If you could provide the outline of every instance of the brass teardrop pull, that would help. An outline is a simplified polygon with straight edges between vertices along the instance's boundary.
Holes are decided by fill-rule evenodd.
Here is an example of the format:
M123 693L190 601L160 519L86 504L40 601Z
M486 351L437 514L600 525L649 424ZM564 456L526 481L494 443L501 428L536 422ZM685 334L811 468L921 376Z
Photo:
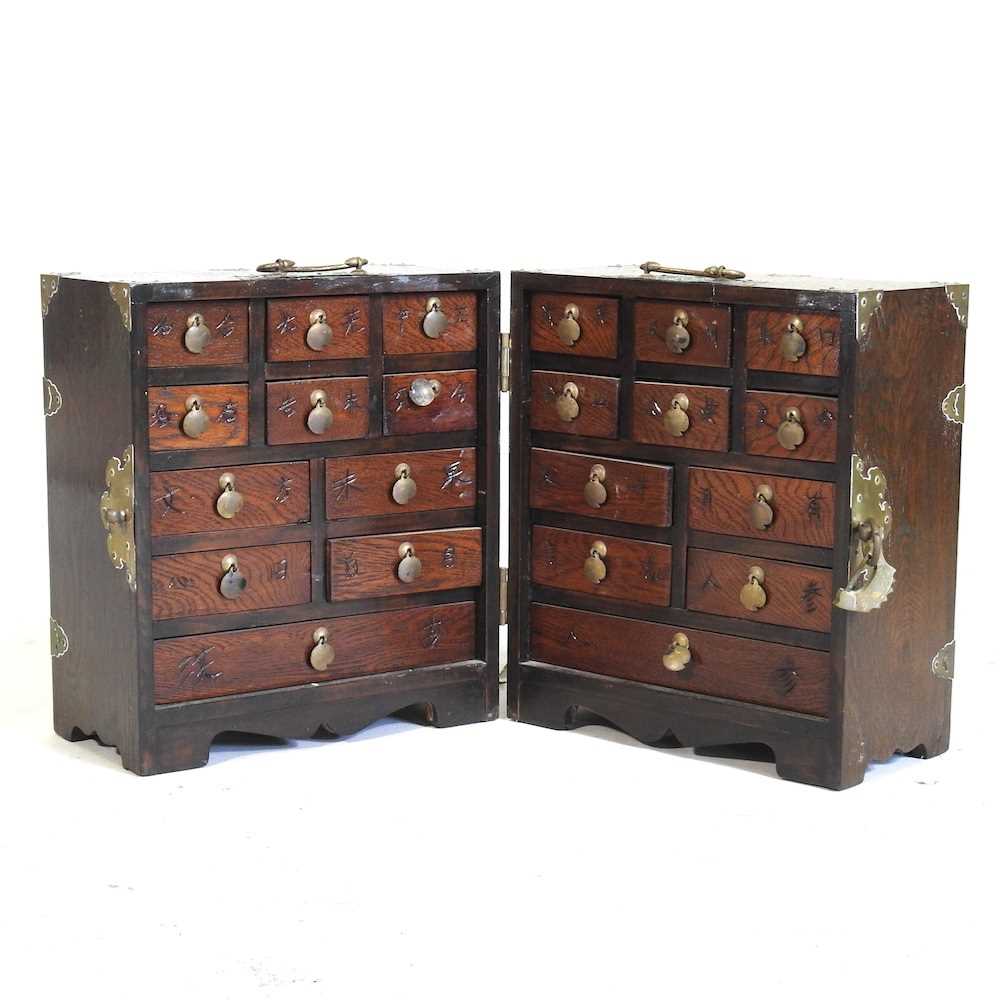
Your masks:
M566 382L563 387L561 392L556 401L556 408L559 418L565 422L570 422L578 417L580 410L578 402L579 390L576 384L572 382Z
M442 309L442 304L440 298L432 297L427 300L425 313L422 324L422 330L429 339L438 339L444 332L448 325L449 321Z
M682 437L690 427L690 420L687 413L690 403L688 397L681 392L673 396L669 407L664 415L664 425L669 434L675 437Z
M326 671L333 664L335 657L334 649L329 641L329 636L327 628L319 627L313 633L313 639L314 645L310 651L309 658L310 667L318 671Z
M802 444L805 438L805 430L802 423L800 411L793 407L787 410L784 419L778 427L777 436L780 445L787 450L792 451Z
M327 320L327 313L322 309L316 308L309 313L309 325L306 335L306 343L309 348L315 351L321 351L329 345L333 337L333 332Z
M412 583L418 579L422 571L422 562L416 555L412 543L404 542L399 546L398 551L400 561L397 567L397 577L404 584Z
M581 328L579 324L579 307L573 303L569 303L565 308L563 317L557 327L557 335L560 341L564 346L571 347L578 341L581 335Z
M691 338L688 328L689 316L685 310L679 309L674 313L673 322L666 335L667 345L674 354L682 354L690 346Z
M400 463L395 468L394 473L396 478L392 488L392 500L399 505L406 505L414 498L417 492L417 486L412 477L412 471L408 463Z
M190 353L201 354L211 339L211 330L201 313L193 313L186 319L186 328L184 336L184 346Z
M185 406L187 411L182 421L181 427L182 431L186 436L195 439L201 436L209 426L209 418L199 397L192 395L186 399Z
M441 383L436 379L417 378L411 384L408 394L411 401L416 405L422 407L430 405L437 397L441 390Z
M672 644L662 658L663 667L672 672L680 672L690 663L691 655L689 639L684 633L679 632L674 634Z
M769 485L763 484L756 488L754 501L750 504L749 515L750 523L754 529L765 530L773 522L774 512L770 504L774 497L773 489Z
M221 595L228 599L236 599L242 594L248 584L245 576L240 572L237 556L228 553L221 561L223 575L220 581L219 588Z
M803 322L797 315L790 319L787 328L780 341L780 352L785 361L796 362L806 353L807 343L802 335L804 327Z
M598 584L607 576L607 567L603 560L607 555L607 547L603 541L597 540L592 542L589 555L584 564L584 574L589 583Z
M242 510L244 503L244 497L236 488L236 480L234 474L226 472L218 479L221 492L216 502L216 508L219 515L226 519L233 519Z
M606 471L604 465L596 464L590 468L588 481L584 488L584 499L589 506L597 510L606 503L608 495L604 482L606 477Z
M743 607L750 611L757 611L764 607L767 602L767 593L763 586L765 575L763 568L755 565L751 566L748 576L748 582L741 588L739 598Z
M327 393L322 390L314 390L310 396L311 409L307 418L307 427L314 434L321 435L329 431L333 423L333 415L327 403Z

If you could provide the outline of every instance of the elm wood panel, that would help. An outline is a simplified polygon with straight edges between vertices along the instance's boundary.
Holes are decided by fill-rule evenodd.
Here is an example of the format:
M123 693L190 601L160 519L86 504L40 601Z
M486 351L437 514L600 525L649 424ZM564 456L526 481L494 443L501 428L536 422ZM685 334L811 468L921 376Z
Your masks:
M309 542L297 542L265 546L241 547L154 557L152 561L152 611L155 621L206 614L219 614L288 606L308 603L311 597L310 576L311 563ZM224 572L221 565L223 558L231 554L238 558L238 570L247 580L245 589L235 599L223 597L219 588Z
M618 412L619 382L617 378L545 371L533 371L531 377L531 396L530 417L532 430L615 439L618 435ZM577 385L579 413L572 421L563 421L557 413L556 404L567 382Z
M731 343L731 310L729 306L713 306L693 303L640 300L634 304L634 338L636 359L643 362L700 365L715 367L726 367L730 365ZM664 339L673 324L676 313L682 310L690 317L686 328L690 336L690 345L680 354L672 351Z
M267 445L306 443L365 438L369 424L369 380L364 377L345 377L341 378L321 378L267 383ZM313 406L309 397L316 389L327 393L327 404L333 415L331 427L323 434L314 434L306 423Z
M730 390L726 388L645 382L636 382L634 386L632 439L643 443L712 451L727 451L729 447L729 416ZM672 399L679 394L687 395L689 402L688 411L689 427L681 437L674 437L665 427L665 417L671 406Z
M466 430L477 428L477 372L473 370L438 371L384 375L384 428L386 436ZM409 398L409 391L414 379L435 379L441 383L441 388L436 398L426 406L418 406Z
M153 536L159 536L305 523L310 518L309 468L306 462L237 466L155 473L150 475L150 527ZM224 473L235 476L234 489L243 496L243 507L232 519L223 518L217 511L216 502L223 491L218 481Z
M672 522L672 494L673 472L671 467L533 448L530 454L530 491L529 504L533 508L658 527L668 527ZM590 470L597 463L605 468L604 486L607 493L607 501L599 508L591 507L584 498L584 489L590 478Z
M540 585L583 593L598 597L665 606L670 603L671 561L671 546L599 534L565 530L535 525L532 530L532 581ZM589 556L594 541L602 541L608 550L603 560L608 571L600 583L591 583L584 574L584 565Z
M395 596L479 586L482 581L482 532L480 528L459 529L338 538L328 541L330 593L330 601L354 600L362 598ZM401 560L398 547L405 542L411 543L416 557L421 561L421 575L411 583L404 583L398 579L397 568Z
M439 292L385 296L382 301L383 349L385 355L420 354L475 351L477 346L477 302L475 293ZM429 298L439 298L442 310L449 322L439 337L431 338L422 331Z
M754 391L747 391L745 406L745 449L747 453L789 459L832 462L837 460L838 402L836 398ZM805 437L801 445L792 450L785 449L778 440L778 429L788 410L793 407L799 410Z
M222 384L149 387L148 392L148 408L149 450L154 451L201 449L248 445L248 387L244 384ZM209 418L208 428L197 438L188 437L181 429L182 422L187 413L186 399L196 395Z
M711 550L689 549L687 556L687 606L690 610L822 632L830 632L833 600L832 575L830 570L804 565ZM750 569L755 566L764 570L763 586L767 599L765 605L757 611L748 610L740 601L740 592L749 579Z
M544 605L531 605L531 659L645 683L821 716L829 712L831 689L830 655L824 652L708 632L684 629L690 643L691 661L681 672L668 671L661 660L670 647L678 627Z
M840 341L841 319L839 315L752 309L747 312L747 346L746 365L747 369L781 372L800 375L837 376L840 368ZM786 360L781 353L781 340L795 317L802 321L803 327L801 334L806 343L806 352L796 361Z
M833 546L836 509L834 484L820 481L704 468L691 468L690 475L688 526L692 530L710 532L829 548ZM770 486L774 495L769 504L773 511L773 521L764 529L755 528L750 519L750 509L756 498L757 490L760 485Z
M143 324L147 345L147 364L150 368L234 365L246 364L248 357L248 305L246 301L225 301L168 303L152 303L146 307ZM201 313L212 335L201 353L193 353L184 346L188 317Z
M476 504L476 449L449 449L421 452L407 452L327 459L325 463L326 503L327 520L365 516L394 515L471 507ZM403 462L410 466L410 478L416 487L416 495L407 503L402 505L393 501L392 490L396 481L395 468Z
M310 621L302 623L160 640L154 643L154 678L156 703L165 704L288 687L467 660L475 656L475 606L474 602ZM326 627L335 658L328 670L317 671L308 663L315 629Z
M531 347L534 351L615 359L618 355L618 300L582 295L535 294L531 299ZM565 345L558 337L557 330L569 304L575 304L579 311L577 322L580 327L580 336L573 345Z
M323 296L311 298L270 299L267 303L267 361L274 362L313 361L325 359L363 358L369 355L369 299L364 296ZM311 349L305 340L310 324L309 315L318 308L326 313L326 321L332 331L331 343L320 350Z

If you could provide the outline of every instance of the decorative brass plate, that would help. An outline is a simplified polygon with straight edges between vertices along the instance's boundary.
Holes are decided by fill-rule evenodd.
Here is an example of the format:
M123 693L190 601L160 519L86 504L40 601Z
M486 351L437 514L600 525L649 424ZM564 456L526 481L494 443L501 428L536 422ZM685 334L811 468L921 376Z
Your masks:
M63 401L61 393L55 383L47 377L43 376L44 410L44 416L49 417L56 415L62 407Z
M942 402L942 411L947 420L957 424L964 424L965 402L965 395L966 387L964 383L950 390Z
M131 333L132 327L131 302L131 290L129 284L118 282L108 282L108 289L112 298L120 310L122 321L126 331Z
M951 640L940 650L936 653L931 662L931 671L934 676L950 680L954 678L954 670L955 640Z
M50 653L52 658L59 658L65 655L69 649L69 642L67 634L64 629L56 619L50 617Z
M114 457L109 459L106 469L106 480L107 488L102 494L100 500L100 518L107 533L107 547L109 556L116 569L124 569L130 588L136 591L136 565L134 519L134 486L133 445L129 444L123 452L121 459Z
M58 275L41 275L40 281L41 303L41 311L43 318L47 316L51 302L58 290L60 280Z

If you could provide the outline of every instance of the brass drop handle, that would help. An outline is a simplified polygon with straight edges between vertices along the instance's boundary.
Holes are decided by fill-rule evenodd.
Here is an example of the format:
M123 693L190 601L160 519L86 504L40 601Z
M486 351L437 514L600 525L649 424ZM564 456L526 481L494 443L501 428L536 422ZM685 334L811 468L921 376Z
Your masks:
M787 450L793 451L802 444L805 439L805 429L802 423L800 411L794 407L790 407L785 412L785 416L777 429L777 438L780 445Z
M328 405L327 393L323 390L314 390L310 396L311 409L307 418L307 427L314 434L321 435L329 431L333 423L333 415Z
M564 346L571 347L578 341L581 335L581 328L579 322L580 309L575 303L568 303L565 308L563 317L557 327L557 335L560 341Z
M193 439L200 437L209 426L209 417L205 411L201 400L198 396L192 395L185 400L186 413L181 424L181 430L187 436Z
M221 492L216 502L216 508L219 515L226 519L233 519L242 510L244 503L244 496L236 489L236 479L234 474L227 472L220 476L219 485Z
M755 565L751 566L748 576L748 582L741 588L739 598L743 607L752 612L758 611L767 604L767 593L763 586L765 575L763 568Z
M572 382L566 382L556 400L556 410L561 421L570 422L578 418L580 407L578 402L579 392L578 386Z
M785 332L780 339L780 352L785 361L796 362L806 353L807 343L803 336L804 325L800 317L794 316L790 319Z
M412 476L411 467L406 463L401 463L396 466L394 471L395 479L391 492L393 501L399 505L406 505L414 498L417 492L417 486Z
M412 543L404 542L397 548L400 561L397 567L397 577L402 583L407 584L414 582L420 577L422 570L421 560L416 555Z
M240 571L237 557L233 554L227 554L221 561L223 573L219 586L220 593L225 599L237 599L247 587L247 579Z
M664 417L664 425L669 434L674 437L682 437L690 427L690 420L687 412L690 405L689 399L685 393L677 393L673 397Z
M333 663L335 658L334 649L330 643L328 629L321 627L313 632L313 640L314 644L309 654L309 663L314 670L322 672L328 670Z
M422 324L423 333L430 339L437 339L443 334L449 323L448 319L442 308L441 300L436 297L432 297L427 300L425 313Z
M309 348L315 351L322 351L332 342L333 332L329 324L325 310L318 308L311 311L309 315L309 325L306 335L306 343Z
M430 405L437 397L441 390L441 383L436 379L417 378L413 380L408 391L409 399L417 406L424 407Z
M211 329L207 324L203 315L199 313L193 313L186 319L186 328L184 336L184 346L190 353L201 354L211 339Z
M607 576L607 568L604 559L607 555L607 545L602 541L596 540L591 543L589 555L584 564L584 575L591 584L598 584Z
M604 484L606 477L606 471L604 465L596 464L591 466L587 483L584 488L584 498L587 505L597 510L606 503L608 495L607 490Z
M679 309L674 312L673 322L667 333L667 345L673 354L683 354L691 344L691 336L688 330L689 316L685 310Z
M672 672L681 672L690 663L691 655L689 639L684 633L679 632L674 634L672 644L662 658L663 667Z
M766 530L774 520L774 511L770 504L774 498L773 488L768 485L763 484L756 487L754 501L750 504L749 517L752 527L757 530Z

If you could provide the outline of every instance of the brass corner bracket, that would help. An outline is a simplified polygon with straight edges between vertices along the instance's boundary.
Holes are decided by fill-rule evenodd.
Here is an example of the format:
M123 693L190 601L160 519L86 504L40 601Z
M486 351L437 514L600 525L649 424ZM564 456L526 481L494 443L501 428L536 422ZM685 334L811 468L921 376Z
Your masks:
M934 676L944 679L952 680L954 676L955 639L953 639L942 647L934 656L931 661L931 671Z
M99 508L102 525L107 532L107 547L109 556L115 568L125 570L128 583L132 591L136 591L136 558L134 524L134 486L133 445L129 444L124 450L120 459L114 456L108 460L106 468L106 480L107 488L101 495Z
M132 333L131 287L128 283L120 282L108 282L108 289L111 296L120 311L123 324L127 333Z
M967 330L968 320L969 296L969 285L944 285L945 291L948 300L955 312L962 327Z
M870 337L875 315L880 309L884 295L883 291L873 290L858 292L856 310L856 334L859 344L865 345Z
M40 278L41 312L43 318L47 317L50 305L58 290L60 281L59 275L50 275L42 274Z
M54 618L50 616L50 654L52 658L59 658L65 655L69 649L69 642L67 634L59 622Z
M946 420L960 425L964 424L966 384L964 383L950 390L940 405Z

